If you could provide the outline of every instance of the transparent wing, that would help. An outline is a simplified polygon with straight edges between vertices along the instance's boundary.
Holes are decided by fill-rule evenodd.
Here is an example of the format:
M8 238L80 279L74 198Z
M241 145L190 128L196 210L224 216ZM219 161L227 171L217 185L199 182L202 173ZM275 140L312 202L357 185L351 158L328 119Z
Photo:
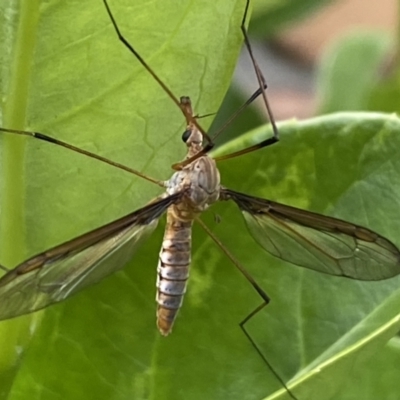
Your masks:
M159 217L164 213L166 209L180 197L180 193L155 201L147 206L110 223L28 259L10 271L0 278L0 320L10 318L35 311L57 302L61 301L92 284L97 282L125 266L139 246L155 229Z
M273 202L268 200L253 197L226 189L221 190L221 200L227 200L231 199L236 202L243 214L250 233L263 248L273 255L291 263L327 274L341 276L361 280L380 280L389 278L400 274L400 251L395 245L385 238L370 230L344 221Z

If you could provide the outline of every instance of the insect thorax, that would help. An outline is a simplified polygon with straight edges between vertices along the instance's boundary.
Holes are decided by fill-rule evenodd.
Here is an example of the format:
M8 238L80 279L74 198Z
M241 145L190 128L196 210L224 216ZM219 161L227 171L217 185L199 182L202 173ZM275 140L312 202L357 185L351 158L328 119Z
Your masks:
M181 201L173 207L175 210L178 218L185 220L191 220L218 200L220 192L220 175L214 160L207 156L204 156L197 159L179 171L175 173L167 183L167 194L172 194L183 191L185 195Z

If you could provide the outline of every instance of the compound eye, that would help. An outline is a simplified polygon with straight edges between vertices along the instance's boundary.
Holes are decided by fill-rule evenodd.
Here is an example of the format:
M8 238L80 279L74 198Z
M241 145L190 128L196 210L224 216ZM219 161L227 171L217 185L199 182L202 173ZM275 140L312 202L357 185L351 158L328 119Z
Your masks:
M191 130L187 130L182 134L182 138L183 142L185 142L186 143L189 138L191 134Z

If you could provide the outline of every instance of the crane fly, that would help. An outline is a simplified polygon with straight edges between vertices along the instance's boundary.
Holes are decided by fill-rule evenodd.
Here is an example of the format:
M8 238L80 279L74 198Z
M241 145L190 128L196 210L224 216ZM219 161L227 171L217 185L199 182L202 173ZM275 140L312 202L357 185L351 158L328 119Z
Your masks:
M137 171L41 133L4 128L0 128L2 132L29 136L66 148L126 170L164 188L165 192L144 207L114 221L34 256L6 272L0 279L0 319L3 320L36 311L66 299L77 292L122 268L133 256L135 251L154 230L160 217L167 214L166 227L158 264L157 299L157 326L163 336L170 333L183 299L189 275L192 223L198 222L242 272L267 304L270 298L257 284L198 217L215 202L233 201L242 213L250 233L261 247L274 256L293 264L326 274L360 280L371 281L387 279L400 274L400 251L391 241L368 229L351 223L235 191L222 185L216 162L275 144L280 138L265 95L265 81L252 55L245 28L249 0L247 1L241 28L253 63L259 86L250 102L256 97L261 96L268 111L273 129L273 136L253 146L226 156L213 159L207 154L213 148L213 142L199 123L188 96L178 99L142 58L121 33L106 0L103 0L108 15L119 38L178 106L186 120L186 128L181 137L187 148L186 159L173 165L176 171L168 181L158 181Z

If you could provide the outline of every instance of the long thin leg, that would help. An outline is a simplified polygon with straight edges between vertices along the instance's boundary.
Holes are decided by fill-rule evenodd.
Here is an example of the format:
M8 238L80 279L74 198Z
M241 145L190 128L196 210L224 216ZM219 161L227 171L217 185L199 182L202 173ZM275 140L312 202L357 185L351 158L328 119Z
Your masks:
M196 218L196 220L202 227L206 232L219 247L224 253L232 262L245 277L265 302L265 305L269 303L270 299L269 297L257 283L254 279L249 273L239 262L229 251L222 243L209 229L200 218Z
M205 224L200 218L196 218L196 220L206 232L222 251L231 261L238 269L250 283L257 292L261 297L263 299L263 303L250 313L240 324L242 330L252 345L276 378L279 382L287 391L290 396L293 400L298 400L289 389L285 383L258 347L247 331L245 325L247 322L270 302L270 299L266 292L261 288L250 274L230 252Z
M275 370L271 364L256 344L251 337L249 333L246 329L245 324L255 315L265 307L268 303L264 302L256 308L239 324L243 332L248 339L252 344L255 349L259 355L268 367L275 377L285 389L289 395L293 400L298 400L283 380Z
M261 87L254 92L250 98L246 100L246 102L235 111L224 124L223 126L219 128L217 132L211 137L214 142L216 138L230 125L254 100L260 96L262 92L262 91ZM265 90L266 86L266 84L264 88Z
M201 126L199 125L194 116L188 113L184 105L172 92L169 88L159 77L121 33L109 6L107 0L103 0L108 14L119 39L137 59L181 110L185 116L187 120L191 122L202 134L204 138L208 142L202 150L194 156L178 163L173 164L172 168L176 170L180 170L187 165L206 154L214 147L214 143ZM244 37L245 44L249 52L259 84L266 108L268 112L269 118L273 128L274 136L248 148L231 154L226 156L222 156L216 159L217 161L238 156L270 145L278 141L278 132L265 92L265 80L252 52L245 26L248 10L250 0L247 0L246 6L241 25L241 29ZM233 122L231 117L227 124Z
M134 169L128 167L124 165L110 160L106 158L91 152L85 150L70 144L46 135L39 132L10 129L0 127L0 131L3 132L10 133L27 136L31 137L57 145L92 158L96 159L100 161L131 173L136 175L146 180L154 183L161 187L165 187L165 185L162 181L156 180Z
M9 271L10 270L2 265L0 265L0 269L6 272L7 272Z
M197 122L193 116L187 113L186 108L182 104L182 103L172 92L169 88L152 69L147 63L128 41L122 34L119 28L108 4L107 0L103 0L108 14L110 19L119 39L137 59L156 81L174 102L181 110L188 121L194 124L199 130L212 148L213 144L211 139L204 130Z
M273 131L273 136L264 140L259 143L249 147L227 155L216 158L216 161L219 161L236 157L271 145L279 141L279 132L276 125L275 120L266 95L266 86L265 79L262 73L254 56L250 43L245 25L247 18L250 1L251 0L247 0L245 10L242 21L241 28L244 38L245 45L247 49L253 65L262 95L263 99Z
M245 12L242 20L241 29L244 37L244 41L249 54L252 61L253 65L259 84L260 89L262 90L262 94L263 98L268 114L273 131L273 135L278 142L279 138L279 132L276 126L272 111L269 104L266 94L266 84L265 79L261 70L254 56L245 25L247 18L248 11L250 0L247 0L246 5Z

